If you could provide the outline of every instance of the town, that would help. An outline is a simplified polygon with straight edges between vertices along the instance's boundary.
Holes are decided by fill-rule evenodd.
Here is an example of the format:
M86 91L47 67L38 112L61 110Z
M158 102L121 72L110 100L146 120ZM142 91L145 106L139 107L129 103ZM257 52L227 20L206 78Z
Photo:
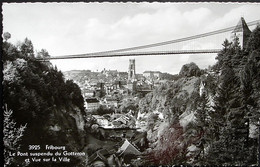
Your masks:
M147 94L153 91L153 89L166 82L173 82L173 79L177 77L177 75L172 75L167 73L163 73L159 71L144 71L143 74L137 74L135 67L135 59L129 59L129 65L128 72L119 72L116 70L107 70L105 69L100 72L91 72L90 70L76 71L70 71L64 72L65 79L71 79L80 87L84 101L86 116L86 126L91 129L90 133L96 136L89 140L95 143L99 140L104 140L112 146L105 146L101 149L96 148L92 150L88 164L94 166L98 164L107 164L109 159L113 159L117 164L117 166L121 166L124 164L133 164L132 160L137 161L134 164L137 165L140 158L141 152L148 148L148 143L146 137L147 133L146 128L150 124L145 120L148 119L144 115L137 111L138 100ZM154 113L158 115L162 121L163 117L162 113Z
M82 95L85 99L85 103L86 113L95 113L96 110L101 107L108 109L112 109L116 112L124 102L129 102L133 101L138 97L144 97L147 93L152 92L153 89L164 83L174 81L172 80L178 76L176 75L172 75L167 73L163 73L159 71L144 71L143 74L136 74L135 69L135 60L130 58L129 63L129 68L128 72L119 72L116 70L107 70L105 69L100 72L92 72L89 70L78 70L68 71L64 72L65 78L73 80L81 89Z

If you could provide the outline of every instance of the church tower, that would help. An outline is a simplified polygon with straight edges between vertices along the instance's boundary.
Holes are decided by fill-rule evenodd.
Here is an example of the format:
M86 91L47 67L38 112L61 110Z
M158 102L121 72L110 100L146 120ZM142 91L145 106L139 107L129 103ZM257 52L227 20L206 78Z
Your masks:
M247 40L249 37L251 32L248 27L243 17L242 16L234 30L232 31L232 35L231 37L233 42L236 39L234 38L238 38L239 40L239 42L242 50L245 47Z
M134 75L136 75L135 68L135 59L130 59L129 62L128 79L128 82L132 82L136 80L136 76Z
M127 84L128 88L132 93L136 91L136 82L137 84L136 78L135 63L135 59L130 59L129 62L128 76L128 80Z

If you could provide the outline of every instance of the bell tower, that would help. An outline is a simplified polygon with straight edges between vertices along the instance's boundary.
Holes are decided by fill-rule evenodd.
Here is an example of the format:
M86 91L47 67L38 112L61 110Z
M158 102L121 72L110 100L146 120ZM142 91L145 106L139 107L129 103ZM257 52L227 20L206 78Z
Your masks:
M134 75L136 75L135 66L135 59L130 59L129 62L128 77L128 82L132 82L136 80L136 76Z
M136 78L135 63L135 59L130 59L129 62L128 76L128 80L127 84L128 88L130 91L130 92L134 93L136 90L136 82L137 84Z

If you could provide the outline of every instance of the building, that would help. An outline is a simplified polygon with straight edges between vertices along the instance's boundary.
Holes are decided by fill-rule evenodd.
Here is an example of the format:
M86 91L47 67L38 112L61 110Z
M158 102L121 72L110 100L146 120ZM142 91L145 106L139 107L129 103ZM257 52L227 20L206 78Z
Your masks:
M127 79L128 75L128 73L126 72L119 72L119 77L126 79Z
M98 150L90 156L88 162L88 166L93 167L103 167L110 166L108 167L113 166L122 166L118 158L115 154L110 152L105 149L100 149L102 150Z
M87 90L82 91L84 92L84 97L94 97L95 96L95 92L96 91L92 90L87 89Z
M121 147L119 148L118 153L120 153L120 156L129 154L138 155L136 156L141 155L141 152L126 139L125 140L125 141Z
M114 89L118 89L122 88L122 85L123 81L114 81L113 85Z
M133 82L129 82L127 85L127 89L131 91L129 92L136 92L137 86L137 82L135 81Z
M251 32L248 27L243 17L242 16L234 30L232 31L231 38L232 42L233 40L234 42L237 37L239 40L240 45L242 49L244 48L248 38L249 38L249 37L251 33Z
M104 69L104 70L100 72L105 75L106 75L106 77L110 76L117 77L119 74L120 73L116 70L108 70Z
M130 59L129 62L128 78L129 79L127 80L132 82L136 80L136 76L134 75L136 75L135 66L135 59Z
M124 164L130 164L132 163L132 159L133 160L139 159L137 158L140 157L141 153L137 148L126 139L125 140L123 144L119 149L117 152L119 155L120 160L121 158L121 162L124 162Z
M104 100L106 107L110 108L111 107L118 107L118 101L116 99L107 97L107 98L104 99Z
M161 77L161 72L159 71L154 71L153 74L154 77L159 78Z
M118 91L123 88L123 81L115 81L112 83L106 83L105 86L106 94L110 94L111 92Z
M96 96L99 97L103 97L105 94L106 93L105 88L105 83L103 82L98 82L96 88Z
M145 71L144 73L143 71L143 76L146 78L160 78L161 76L161 72L159 71Z
M130 58L129 63L128 78L127 87L131 92L135 92L136 90L136 82L137 84L136 80L136 76L135 65L135 59L131 59Z
M100 107L100 103L99 100L98 100L95 98L88 98L86 99L85 100L85 107L87 110L91 110L98 109Z
M105 118L103 116L97 115L92 115L95 119L97 124L102 127L108 127L109 125L109 121Z
M105 150L107 149L100 149L102 150L98 150L90 156L88 162L88 166L93 167L107 167L105 166L113 167L117 167L122 166L122 165L119 160L117 156L113 153L110 151Z
M105 89L106 94L110 94L114 89L112 84L110 83L106 83L104 87Z
M106 157L101 153L99 152L101 151L98 151L96 152L90 156L88 161L88 165L92 167L104 167L108 165L108 162Z

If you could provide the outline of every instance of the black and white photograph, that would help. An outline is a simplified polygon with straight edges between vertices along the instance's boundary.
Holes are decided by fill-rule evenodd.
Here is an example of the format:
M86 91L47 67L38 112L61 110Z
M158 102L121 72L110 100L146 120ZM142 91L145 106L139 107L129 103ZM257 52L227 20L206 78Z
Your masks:
M43 2L2 3L2 79L3 149L4 167L128 167L151 166L211 166L215 165L226 166L259 166L260 114L260 2L132 2Z

